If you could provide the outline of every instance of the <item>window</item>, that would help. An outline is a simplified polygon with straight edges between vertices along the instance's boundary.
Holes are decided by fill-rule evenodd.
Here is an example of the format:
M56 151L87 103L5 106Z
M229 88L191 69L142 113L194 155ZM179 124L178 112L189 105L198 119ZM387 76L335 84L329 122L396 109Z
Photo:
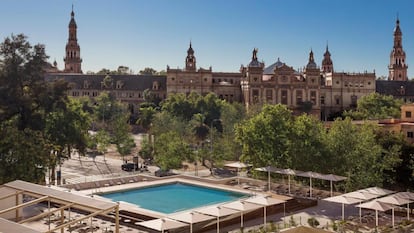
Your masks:
M302 90L297 90L296 93L296 103L297 105L303 102L302 97L303 99L302 94Z
M121 81L117 81L116 84L116 89L122 89L122 88L124 85L125 84Z
M270 103L273 101L273 91L271 90L266 90L266 100L269 104Z
M320 99L321 106L322 105L326 104L325 103L325 96L321 96Z
M159 83L156 81L154 81L152 85L152 89L154 90L158 90L159 88Z
M259 101L259 90L255 89L257 90L253 90L252 92L253 98L253 103L258 103Z
M351 98L351 107L356 107L357 105L357 96L356 95L352 95Z
M407 134L407 138L414 138L414 133L412 131L408 131Z
M310 94L310 100L314 106L315 104L316 106L316 91L311 91Z
M281 104L287 105L288 103L288 96L287 98L288 93L287 90L282 90L281 93Z
M336 97L335 98L336 105L340 105L340 99L338 96Z
M90 84L88 80L84 80L84 89L88 89L90 86Z
M406 119L407 118L411 118L411 111L406 111L405 114Z

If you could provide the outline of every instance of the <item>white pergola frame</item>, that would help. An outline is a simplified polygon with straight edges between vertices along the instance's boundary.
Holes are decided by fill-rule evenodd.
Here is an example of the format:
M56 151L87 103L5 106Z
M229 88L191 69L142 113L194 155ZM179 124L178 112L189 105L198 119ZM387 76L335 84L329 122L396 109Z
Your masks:
M0 210L0 215L12 211L16 211L16 221L20 218L19 213L19 209L25 207L37 204L41 202L47 201L48 207L46 212L20 221L16 223L5 220L1 224L9 224L12 229L18 228L16 225L35 220L45 217L49 217L48 226L48 230L44 233L50 233L58 230L62 233L64 232L65 227L75 224L79 222L99 215L113 218L115 223L115 233L119 233L119 203L99 200L89 197L78 195L68 192L52 189L51 188L23 181L17 180L1 185L0 189L7 190L5 195L0 196L0 201L14 196L16 201L15 206ZM62 224L51 229L50 222L50 217L52 213L60 211L61 213L61 221L64 222L64 211L69 209L69 217L72 209L74 209L90 213L90 214L74 219ZM19 195L26 195L36 199L19 204ZM60 205L58 209L50 210L51 203ZM15 231L7 231L10 233L18 233L22 232L20 228ZM113 213L115 217L108 215L109 213Z

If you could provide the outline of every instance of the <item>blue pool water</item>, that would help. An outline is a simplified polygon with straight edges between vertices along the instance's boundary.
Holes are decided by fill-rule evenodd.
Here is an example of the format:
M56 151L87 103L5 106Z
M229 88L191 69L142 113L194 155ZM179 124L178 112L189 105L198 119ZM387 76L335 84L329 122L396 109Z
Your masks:
M175 183L169 184L162 185L123 191L112 193L102 194L101 196L111 199L114 201L123 201L138 205L142 208L164 213L168 214L180 211L213 204L229 201L236 200L248 195L246 194L227 191L180 183Z

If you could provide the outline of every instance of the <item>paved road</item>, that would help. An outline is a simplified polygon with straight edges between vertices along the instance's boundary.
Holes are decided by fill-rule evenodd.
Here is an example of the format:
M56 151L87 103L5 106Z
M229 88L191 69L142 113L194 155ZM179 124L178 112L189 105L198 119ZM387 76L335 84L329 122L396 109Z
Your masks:
M126 175L131 174L131 172L126 172L121 170L121 166L123 162L120 156L116 153L114 148L110 148L106 156L101 155L94 158L85 156L80 157L76 154L72 155L72 158L64 161L61 169L62 173L62 179L68 182L73 181L83 182L87 180L88 177L95 176L95 177L102 176L108 176L115 175L113 176ZM141 141L143 136L140 134L136 135L133 135L137 148L140 148ZM156 167L149 169L153 172L158 169Z

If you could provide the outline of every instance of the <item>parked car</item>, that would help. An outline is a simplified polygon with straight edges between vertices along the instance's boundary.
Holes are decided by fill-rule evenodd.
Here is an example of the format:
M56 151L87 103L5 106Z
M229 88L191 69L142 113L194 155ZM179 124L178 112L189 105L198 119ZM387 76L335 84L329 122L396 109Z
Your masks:
M155 176L160 177L175 175L175 174L168 170L164 170L160 169L156 171L155 172Z
M125 163L121 165L121 169L124 171L133 171L137 169L138 167L137 168L136 164L132 163Z

